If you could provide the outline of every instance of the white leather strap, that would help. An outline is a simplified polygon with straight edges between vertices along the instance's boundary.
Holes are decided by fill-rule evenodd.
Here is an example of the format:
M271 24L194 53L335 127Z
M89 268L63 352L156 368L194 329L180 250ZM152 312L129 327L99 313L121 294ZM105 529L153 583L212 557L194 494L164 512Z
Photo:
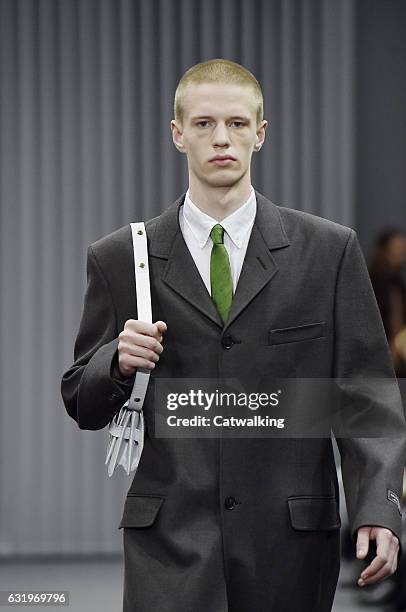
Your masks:
M131 223L133 246L136 290L137 312L137 316L138 320L152 323L152 314L150 284L148 258L147 242L145 226L143 222ZM140 411L142 410L150 375L150 370L146 368L137 368L133 387L131 395L128 401L123 405L129 409Z
M109 430L109 444L105 463L108 465L108 474L111 478L117 465L122 465L128 474L132 471L137 469L143 449L144 441L144 418L142 410L150 375L150 369L137 368L130 398L121 408L118 414L114 416L110 423ZM143 222L131 223L133 243L136 299L137 303L137 319L152 323L152 314L148 262L147 241L145 227Z

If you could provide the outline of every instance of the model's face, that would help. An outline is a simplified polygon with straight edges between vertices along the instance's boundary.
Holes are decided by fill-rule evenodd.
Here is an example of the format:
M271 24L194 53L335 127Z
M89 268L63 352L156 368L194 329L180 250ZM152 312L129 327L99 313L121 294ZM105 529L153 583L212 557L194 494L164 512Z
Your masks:
M252 153L260 148L264 139L267 122L264 120L257 128L255 103L250 89L239 85L207 83L198 85L190 85L186 92L184 102L184 113L182 125L175 121L171 122L173 140L176 147L187 155L189 172L201 182L214 187L231 186L240 180L250 169ZM215 156L231 156L235 158L224 162L212 161Z

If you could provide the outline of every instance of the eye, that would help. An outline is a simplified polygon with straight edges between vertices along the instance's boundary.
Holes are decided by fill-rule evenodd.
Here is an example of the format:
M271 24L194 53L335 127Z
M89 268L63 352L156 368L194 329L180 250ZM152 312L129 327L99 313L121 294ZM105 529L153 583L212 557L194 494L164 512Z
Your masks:
M231 123L235 125L238 127L243 127L245 125L244 122L239 121L235 121Z
M197 125L201 127L205 127L206 126L201 124L206 124L210 123L206 120L202 120L198 122L197 121Z

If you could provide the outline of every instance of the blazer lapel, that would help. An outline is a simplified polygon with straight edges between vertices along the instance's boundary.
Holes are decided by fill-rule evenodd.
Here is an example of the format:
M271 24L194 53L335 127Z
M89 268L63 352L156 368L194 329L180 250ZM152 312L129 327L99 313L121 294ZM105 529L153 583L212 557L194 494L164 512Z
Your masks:
M224 327L228 327L252 300L276 274L279 268L271 253L272 249L277 249L291 245L286 234L278 208L269 200L255 190L257 202L257 210L246 253L227 321Z
M284 247L290 244L285 232L278 208L269 200L255 190L257 202L257 211L245 257L228 318L224 325L210 296L186 244L179 223L179 209L185 199L185 193L157 218L145 223L149 240L149 255L168 260L161 280L203 314L219 326L224 331L279 270L270 250ZM149 233L148 226L155 221L155 230Z
M167 263L161 280L198 310L221 328L223 327L223 323L214 303L202 279L184 239L179 223L179 209L183 202L186 194L182 194L156 221L155 232L153 232L149 240L149 256L167 259ZM148 234L148 223L146 227Z

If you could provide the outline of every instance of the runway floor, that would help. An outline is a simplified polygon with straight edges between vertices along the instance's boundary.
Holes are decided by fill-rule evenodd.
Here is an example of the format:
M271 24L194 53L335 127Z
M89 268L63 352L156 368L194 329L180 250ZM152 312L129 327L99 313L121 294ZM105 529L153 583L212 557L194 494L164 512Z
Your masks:
M0 590L69 590L69 607L46 606L47 610L60 611L67 608L70 612L121 612L122 597L123 564L120 558L102 560L98 559L83 561L78 560L46 562L37 560L18 562L1 563L0 576ZM342 561L339 583L332 612L391 612L391 608L386 607L366 606L358 601L360 587L352 588L347 584L354 583L354 569ZM1 610L16 610L15 606L1 606ZM43 610L45 607L29 606L30 610Z

